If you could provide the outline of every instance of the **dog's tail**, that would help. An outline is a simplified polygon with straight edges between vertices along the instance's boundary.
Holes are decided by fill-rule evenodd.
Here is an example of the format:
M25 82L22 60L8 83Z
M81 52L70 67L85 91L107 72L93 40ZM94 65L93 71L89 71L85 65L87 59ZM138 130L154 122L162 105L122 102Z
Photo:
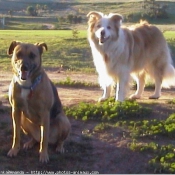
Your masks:
M162 86L162 87L166 88L175 87L175 69L172 64L168 64L165 66L163 79Z

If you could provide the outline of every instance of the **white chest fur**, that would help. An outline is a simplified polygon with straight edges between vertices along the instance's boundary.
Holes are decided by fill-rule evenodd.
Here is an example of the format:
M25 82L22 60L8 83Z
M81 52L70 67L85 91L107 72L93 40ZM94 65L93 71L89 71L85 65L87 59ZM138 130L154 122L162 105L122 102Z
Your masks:
M24 101L25 100L28 98L30 91L29 89L23 89L22 87L21 94L21 99L22 97Z
M30 92L30 88L28 87L31 87L31 80L30 79L23 81L18 78L20 77L15 76L15 81L17 81L22 88L21 88L21 97L24 101L25 100L28 98ZM22 87L27 87L25 88Z

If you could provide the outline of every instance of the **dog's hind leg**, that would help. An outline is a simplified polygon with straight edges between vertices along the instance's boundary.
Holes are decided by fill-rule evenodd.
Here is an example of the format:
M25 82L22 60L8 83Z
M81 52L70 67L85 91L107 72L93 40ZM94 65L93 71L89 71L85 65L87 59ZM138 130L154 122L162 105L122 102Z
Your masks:
M56 144L56 152L64 153L64 142L68 136L70 132L71 126L71 125L67 117L64 113L63 111L59 114L58 114L56 118L51 120L50 134L49 137L49 143L54 144Z
M161 95L161 89L162 79L158 74L155 78L155 89L154 94L149 97L149 99L158 99Z
M136 94L133 94L128 98L133 99L140 99L142 94L144 90L145 84L145 77L146 75L144 71L140 72L137 76L133 75L132 76L135 80L136 81L137 89L135 93Z

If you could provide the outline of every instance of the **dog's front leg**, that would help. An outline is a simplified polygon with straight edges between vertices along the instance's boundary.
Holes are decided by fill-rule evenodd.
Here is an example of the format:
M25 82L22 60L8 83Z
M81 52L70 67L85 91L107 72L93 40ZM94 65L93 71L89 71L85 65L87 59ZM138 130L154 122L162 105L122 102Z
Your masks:
M122 102L125 100L127 91L128 91L129 75L126 74L128 73L124 74L124 76L120 76L119 78L119 82L117 83L116 92L116 99L114 100Z
M100 101L98 102L104 101L110 97L111 89L111 85L107 85L109 86L105 86L101 87L103 88L103 93L102 97L100 97L98 101Z
M20 149L20 130L21 114L21 110L17 109L13 107L12 108L12 115L13 131L13 142L12 147L9 151L7 155L11 157L16 156Z
M47 162L49 161L48 150L48 142L49 138L50 122L50 116L49 112L45 113L41 116L45 116L40 120L42 120L41 123L40 130L41 134L40 143L40 148L39 153L40 151L40 162L45 163L43 162Z

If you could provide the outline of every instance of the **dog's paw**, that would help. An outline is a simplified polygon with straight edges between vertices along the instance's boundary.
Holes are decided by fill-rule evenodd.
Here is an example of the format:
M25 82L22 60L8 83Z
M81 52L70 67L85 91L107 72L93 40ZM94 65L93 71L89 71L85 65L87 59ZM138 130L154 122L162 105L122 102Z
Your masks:
M23 145L23 149L30 149L31 148L35 145L36 141L33 139L31 139L31 140L27 142Z
M64 148L63 143L62 143L58 144L58 146L56 148L56 152L64 153L65 152Z
M102 102L106 100L107 100L107 98L101 97L98 99L98 102Z
M17 156L18 153L20 149L18 148L11 148L8 153L7 156L12 157Z
M130 95L129 99L134 99L132 100L136 99L140 99L140 95L135 94L131 94L133 95Z
M159 99L160 96L158 95L153 95L148 98L150 99Z
M49 157L47 152L40 152L40 156L39 161L42 163L47 163L49 161Z

